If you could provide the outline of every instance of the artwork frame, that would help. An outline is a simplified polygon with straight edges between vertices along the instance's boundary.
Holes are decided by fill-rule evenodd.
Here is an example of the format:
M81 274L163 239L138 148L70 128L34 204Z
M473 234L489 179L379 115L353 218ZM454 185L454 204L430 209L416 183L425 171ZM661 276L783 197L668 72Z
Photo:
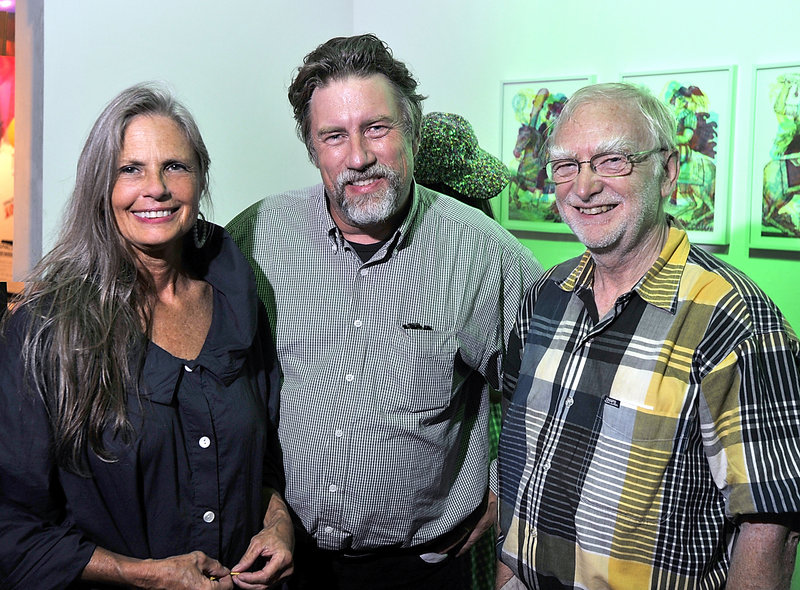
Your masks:
M541 157L541 144L546 136L546 131L558 115L565 100L575 91L584 86L595 83L596 75L578 75L574 76L503 81L501 85L501 159L508 169L513 179L501 194L500 221L507 229L550 234L572 234L569 226L561 220L555 209L554 185L545 179ZM522 135L527 131L530 137L524 138L525 145L516 151ZM534 125L529 124L534 111L536 112Z
M773 250L800 251L800 63L790 63L756 65L753 69L753 99L752 152L750 172L750 184L751 204L749 244L751 248Z
M665 205L666 211L682 222L691 241L700 244L725 245L729 243L730 166L733 141L733 122L735 103L736 65L718 67L623 73L620 80L644 86L674 110L678 121L678 148L681 165L678 186Z

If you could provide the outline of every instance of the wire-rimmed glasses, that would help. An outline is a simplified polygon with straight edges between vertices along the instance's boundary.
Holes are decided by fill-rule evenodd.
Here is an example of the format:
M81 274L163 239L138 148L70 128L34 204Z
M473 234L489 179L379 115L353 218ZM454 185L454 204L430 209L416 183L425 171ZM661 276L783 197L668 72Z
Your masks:
M573 181L578 175L583 164L588 164L591 170L596 174L603 177L616 177L630 175L635 164L642 162L652 154L667 150L661 147L650 150L627 154L618 152L605 152L593 155L589 160L579 161L573 158L566 158L550 160L546 164L546 172L549 179L557 184Z

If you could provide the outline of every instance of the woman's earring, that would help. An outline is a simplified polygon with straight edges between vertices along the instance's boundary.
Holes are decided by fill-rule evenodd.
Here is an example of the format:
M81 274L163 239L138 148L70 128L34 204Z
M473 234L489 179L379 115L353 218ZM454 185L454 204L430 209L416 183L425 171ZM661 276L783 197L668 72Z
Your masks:
M209 227L202 212L198 212L198 217L193 227L193 240L197 249L201 249L205 244L209 235Z

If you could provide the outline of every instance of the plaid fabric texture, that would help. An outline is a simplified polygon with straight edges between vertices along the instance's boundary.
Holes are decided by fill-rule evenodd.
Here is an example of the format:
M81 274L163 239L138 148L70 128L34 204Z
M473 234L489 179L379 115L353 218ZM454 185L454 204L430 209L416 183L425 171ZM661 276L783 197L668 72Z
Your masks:
M367 263L363 263L343 238L328 212L322 184L311 188L270 197L248 208L229 224L228 229L253 266L260 295L270 315L283 377L280 399L279 432L287 481L285 498L322 549L366 551L382 547L408 547L431 541L450 531L479 506L487 490L489 445L487 383L499 389L504 350L523 295L542 271L527 249L483 212L416 185L411 210L400 228Z
M508 404L499 449L499 481L503 560L529 588L593 588L644 589L723 588L729 565L728 543L735 540L735 516L756 513L797 513L800 509L800 349L796 335L767 296L747 277L714 257L690 245L684 232L673 227L659 259L633 290L621 297L608 315L598 320L591 289L594 265L589 254L549 270L524 301L510 341L504 391Z

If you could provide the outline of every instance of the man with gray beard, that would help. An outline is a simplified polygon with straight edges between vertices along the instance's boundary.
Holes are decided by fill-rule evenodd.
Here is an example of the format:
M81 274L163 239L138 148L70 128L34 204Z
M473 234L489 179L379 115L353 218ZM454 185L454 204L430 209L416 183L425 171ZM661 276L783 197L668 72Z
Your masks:
M495 521L495 499L488 494L488 386L499 387L506 342L522 296L542 270L529 251L483 212L414 183L413 171L420 135L422 97L406 66L394 58L384 42L372 35L330 39L306 56L288 91L300 136L323 180L320 185L266 198L241 213L227 228L253 265L260 293L272 321L283 380L276 416L286 475L286 498L296 516L297 536L294 588L447 590L470 587L462 577L464 553ZM480 161L471 163L479 176Z

